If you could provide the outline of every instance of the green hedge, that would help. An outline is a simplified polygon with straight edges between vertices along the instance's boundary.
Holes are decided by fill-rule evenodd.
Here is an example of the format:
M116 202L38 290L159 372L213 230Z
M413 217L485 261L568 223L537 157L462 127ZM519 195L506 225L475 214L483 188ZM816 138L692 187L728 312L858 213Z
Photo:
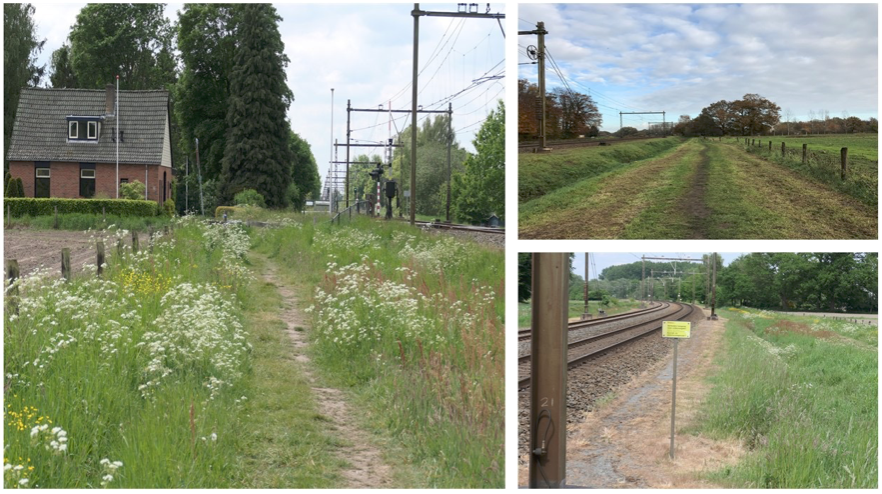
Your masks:
M102 214L102 209L108 215L151 217L157 215L157 205L156 201L116 199L77 199L55 198L4 198L4 215L8 206L11 217L53 215L57 206L59 214L77 213L90 214Z
M242 211L242 208L229 206L218 206L215 211L215 219L222 218L225 211L228 215L228 218L232 218L235 214Z

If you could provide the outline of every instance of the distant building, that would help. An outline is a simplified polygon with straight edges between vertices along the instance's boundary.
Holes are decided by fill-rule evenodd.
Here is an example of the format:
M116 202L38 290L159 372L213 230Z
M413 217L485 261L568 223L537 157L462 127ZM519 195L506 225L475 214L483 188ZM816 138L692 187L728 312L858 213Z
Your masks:
M10 175L22 178L26 197L92 198L97 194L115 199L117 193L116 92L114 86L108 85L106 90L23 88L7 155ZM172 149L170 135L169 95L165 90L119 91L119 183L138 180L146 185L148 199L162 203L171 196L172 168Z

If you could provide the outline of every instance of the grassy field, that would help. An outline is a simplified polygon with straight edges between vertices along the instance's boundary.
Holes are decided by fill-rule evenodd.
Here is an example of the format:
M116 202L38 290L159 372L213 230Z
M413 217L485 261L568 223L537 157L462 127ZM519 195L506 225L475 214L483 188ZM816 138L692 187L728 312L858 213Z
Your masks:
M729 309L720 313L729 320L726 326L726 350L719 360L719 370L709 378L713 388L701 414L700 425L693 432L718 437L737 437L748 447L748 454L739 464L712 474L715 480L737 488L878 488L878 327L873 325L862 325L820 318L789 316L757 310Z
M596 317L598 314L598 309L604 309L607 315L613 315L639 308L641 302L634 300L619 299L618 302L607 307L603 307L599 301L590 301L590 311ZM530 326L532 315L531 307L529 303L518 303L518 328L526 328ZM584 300L569 300L569 317L572 318L581 316L584 310Z
M565 148L552 153L518 154L518 196L521 203L541 197L583 179L597 176L624 166L632 162L654 157L677 146L683 141L678 138L659 138L630 143L619 143L609 147L594 146L579 148Z
M582 180L520 205L519 236L527 239L540 238L713 239L781 238L786 239L840 239L877 237L877 209L811 177L748 152L736 144L711 140L691 139L657 157L629 164L594 177Z
M878 134L857 134L847 135L838 135L827 135L760 138L763 146L745 146L743 138L733 140L740 143L741 147L752 153L773 161L830 186L867 204L874 206L878 204ZM844 147L848 148L848 171L846 181L841 180L841 149ZM802 144L807 144L806 164L802 163ZM782 158L780 142L785 142L785 153ZM768 145L770 139L773 144L770 152Z
M277 264L285 277L306 290L304 295L311 298L313 360L332 384L348 390L357 397L365 426L400 445L406 453L405 461L421 473L410 487L504 487L504 383L503 280L504 252L448 237L428 234L399 223L382 223L355 217L351 223L340 226L305 222L278 229L268 229L256 233L256 250Z
M121 229L129 230L146 231L149 226L158 229L169 224L171 219L166 216L143 217L108 215L104 218L100 215L76 213L60 214L58 218L59 229L80 231L89 230L99 230L114 226ZM52 229L56 218L52 215L36 216L25 215L17 218L4 218L4 227L13 228L19 227L41 229Z

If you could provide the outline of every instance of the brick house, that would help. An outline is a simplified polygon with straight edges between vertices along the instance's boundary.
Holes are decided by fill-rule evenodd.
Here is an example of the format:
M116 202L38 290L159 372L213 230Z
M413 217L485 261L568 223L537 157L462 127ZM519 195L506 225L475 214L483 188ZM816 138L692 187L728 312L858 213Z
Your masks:
M105 90L26 88L22 90L7 156L10 175L22 178L26 197L90 198L96 196L110 198L117 197L116 89L109 84ZM118 175L120 184L137 180L146 184L147 199L162 203L172 195L172 153L170 135L169 93L161 90L119 91L119 142Z

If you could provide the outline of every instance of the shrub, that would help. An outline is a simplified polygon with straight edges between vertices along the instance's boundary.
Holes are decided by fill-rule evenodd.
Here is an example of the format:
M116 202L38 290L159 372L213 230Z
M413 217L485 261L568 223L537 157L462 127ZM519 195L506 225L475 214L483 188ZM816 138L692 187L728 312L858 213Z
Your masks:
M173 199L169 198L163 204L163 211L166 216L173 217L175 214L175 203Z
M243 210L240 208L229 206L218 206L215 211L215 218L222 218L225 212L230 219L233 215Z
M254 189L246 189L234 195L233 201L235 205L239 206L244 205L249 205L262 207L266 208L266 205L264 197Z
M15 185L16 189L15 194L17 194L13 197L24 198L25 196L24 189L22 179L21 177L17 177L16 179L15 177Z
M121 184L119 192L122 199L137 200L142 200L145 196L146 186L142 183L136 180L123 184Z
M10 176L9 180L6 186L5 193L5 197L10 198L20 198L24 197L24 191L23 184L20 178Z
M54 215L54 209L57 205L59 214L79 213L90 214L102 214L102 208L107 215L152 217L156 215L156 201L117 199L113 200L93 199L41 198L6 198L5 203L10 207L10 214L14 217L27 215L32 216Z

